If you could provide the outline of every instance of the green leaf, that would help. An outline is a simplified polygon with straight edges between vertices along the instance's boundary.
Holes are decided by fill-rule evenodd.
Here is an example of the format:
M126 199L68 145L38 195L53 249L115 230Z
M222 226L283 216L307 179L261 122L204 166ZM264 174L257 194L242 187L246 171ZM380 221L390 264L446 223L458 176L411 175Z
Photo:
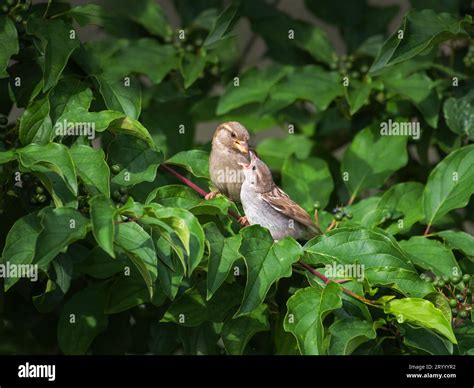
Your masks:
M204 251L204 232L199 222L195 216L187 210L183 209L167 207L167 208L152 203L147 210L147 215L142 217L141 221L146 224L152 226L157 226L162 229L163 224L171 228L180 240L185 249L185 254L183 266L188 276L190 276L200 263L203 257Z
M229 30L231 26L236 13L239 6L238 2L232 2L216 19L214 24L205 40L203 45L208 48L214 46L218 43L226 38Z
M300 68L297 68L272 88L269 94L269 98L262 109L265 112L271 112L285 107L291 104L297 100L305 100L309 101L319 110L325 110L336 97L344 95L344 89L342 85L342 79L339 73L333 72L329 72L318 66L312 65L308 65Z
M455 231L448 230L442 231L437 233L436 235L442 237L449 248L460 251L468 256L474 256L474 237L466 232L460 231Z
M409 257L392 237L379 230L374 230L352 227L350 228L338 228L323 235L312 239L304 246L305 260L308 264L323 264L331 266L342 264L348 266L359 265L370 285L375 286L387 286L408 295L418 296L422 297L434 291L433 286L421 280Z
M71 77L63 77L51 91L49 94L49 99L51 107L50 112L51 119L54 125L55 124L64 120L68 121L67 115L76 112L86 113L90 107L93 97L92 91L81 80ZM83 122L87 121L80 117L79 120L70 120L74 122Z
M378 225L381 221L382 215L378 207L380 201L380 197L375 196L369 197L357 202L356 203L345 207L346 211L352 213L353 219L344 221L345 226L362 226L368 228L372 228Z
M85 354L96 337L107 328L108 322L108 317L104 314L105 294L105 290L98 287L88 287L76 293L64 306L61 312L58 325L57 334L59 347L64 354L71 355L78 355Z
M423 185L417 182L405 182L394 185L384 193L377 206L378 211L382 214L385 212L389 212L393 214L398 213L403 214L403 218L394 220L386 229L387 232L393 234L401 233L409 230L412 225L424 218L424 213L422 203L422 198L424 187Z
M155 202L167 207L176 207L186 209L188 210L197 205L203 200L194 190L187 186L175 184L175 185L160 186L153 190L148 196L145 202L147 204L151 202Z
M433 330L448 338L452 343L457 344L450 321L446 319L443 313L428 300L417 298L404 298L402 299L394 299L384 305L384 309L385 313L395 315L399 323L408 322L418 326Z
M269 330L270 326L268 320L269 313L268 308L265 304L261 304L258 308L248 315L242 316L233 319L229 317L224 323L221 334L227 354L232 355L242 355L248 342L256 333Z
M43 269L47 267L50 261L54 259L57 255L75 241L83 239L86 235L90 227L90 221L76 210L71 208L64 207L55 209L48 207L42 210L39 214L41 218L41 225L43 229L38 236L34 263Z
M148 131L139 121L132 119L128 117L121 117L111 122L107 129L113 132L132 136L142 140L146 142L151 148L155 150L159 150L153 139Z
M425 217L430 225L434 223L451 210L463 207L468 203L470 197L474 192L474 185L471 184L474 180L474 170L472 166L474 162L474 145L469 145L454 151L436 165L430 174L423 195L423 201Z
M108 109L121 112L133 119L138 119L141 111L141 90L138 80L132 79L130 80L130 84L125 84L125 80L116 80L110 79L104 76L95 76L96 79L99 85L100 92Z
M143 0L137 3L126 0L107 0L105 3L107 7L106 11L115 15L115 23L117 17L122 17L133 21L143 27L152 34L165 38L166 37L171 36L172 32L171 26L169 24L160 4L152 0Z
M35 143L44 144L48 143L53 138L53 128L51 119L49 115L50 111L50 103L48 97L46 96L42 98L31 102L28 105L20 118L19 133L19 138L22 144L25 145L35 142Z
M327 315L333 311L339 309L342 305L340 286L333 282L323 288L319 287L311 287L300 289L292 296L287 300L287 312L285 318L284 325L285 331L291 332L297 340L301 354L306 355L321 355L326 353L324 342L324 327L323 322Z
M159 84L170 71L178 68L178 59L176 49L171 45L160 45L156 40L148 38L127 41L119 50L109 57L104 60L101 66L105 69L107 78L116 80L121 79L123 84L123 79L134 74L141 75L146 75L152 83ZM132 79L130 83L134 83L138 81ZM126 112L130 117L137 118ZM121 110L115 107L114 110Z
M244 258L247 269L247 282L243 299L236 316L247 314L256 309L264 300L272 284L281 278L291 276L292 270L292 265L298 261L302 253L301 246L293 239L288 237L277 242L274 242L268 230L256 225L245 228L241 230L242 240L240 251Z
M90 252L83 261L74 265L74 271L78 273L83 273L98 279L107 279L118 273L123 272L129 267L130 262L125 255L119 255L115 260L113 258L98 246L95 246Z
M11 56L17 54L19 51L19 47L17 31L14 24L10 18L6 15L1 15L0 18L0 78L8 77L8 73L6 72Z
M354 350L364 343L372 339L376 339L376 329L384 323L376 321L377 322L372 322L352 317L348 317L336 321L329 327L329 331L331 334L330 346L328 350L329 355L348 355L354 352Z
M369 102L370 94L374 86L370 79L366 79L362 82L355 79L349 83L349 87L345 89L346 91L346 98L349 105L350 110L350 114L353 115L358 112L361 108Z
M207 152L200 150L191 150L187 151L183 151L176 154L166 161L166 164L176 165L180 166L184 168L198 178L202 178L209 179L209 155Z
M137 268L146 284L146 285L151 298L154 292L153 285L157 277L157 258L153 242L149 234L140 226L134 222L128 222L126 223L118 224L118 232L115 239L115 243L124 251Z
M57 18L44 20L40 18L29 18L26 27L27 33L39 39L40 44L37 46L43 55L44 66L43 71L43 78L44 80L43 91L47 91L56 85L72 53L80 44L79 40L75 37L75 32L71 26L66 24L62 19Z
M18 266L32 264L35 255L36 243L41 230L41 226L40 221L36 213L31 213L17 220L8 232L3 252L1 261L4 265L13 264ZM7 291L20 279L17 277L6 276L4 282L4 290Z
M472 349L474 349L474 323L465 321L464 325L455 329L456 337L458 338L459 354L464 355L472 355Z
M451 355L453 352L453 347L452 343L430 330L418 327L415 327L408 324L403 326L402 330L403 336L403 343L407 346L417 349L432 355Z
M8 150L6 151L0 152L0 164L4 164L17 159L17 157L16 153L12 150Z
M118 164L121 168L120 172L112 178L112 182L122 186L131 186L146 181L151 182L155 179L158 166L163 160L162 153L153 149L144 141L138 138L129 136L119 136L109 145L108 154L108 160L110 165Z
M52 262L56 276L55 283L63 294L66 294L70 288L73 271L73 264L69 255L65 254L59 254Z
M197 55L186 53L182 57L180 65L180 69L184 79L184 85L186 89L190 87L194 82L204 74L204 70L209 59L206 54L204 50L199 50Z
M367 128L358 133L355 137L345 153L342 161L341 170L342 174L348 173L346 184L353 196L369 188L379 188L387 180L389 176L402 167L407 163L408 159L406 147L407 137L403 136L381 136L375 129ZM378 157L383 154L383 158Z
M129 310L136 306L150 301L150 296L146 286L144 283L140 273L136 268L130 268L130 275L122 275L111 285L105 307L104 312L107 314L114 314Z
M412 262L422 268L433 272L438 276L451 276L456 273L460 273L461 271L451 250L447 248L441 243L435 240L431 240L422 236L414 236L408 240L400 241L400 245L411 257Z
M272 169L280 170L283 166L284 160L293 154L297 155L300 159L304 159L308 158L314 143L304 135L292 134L282 138L266 138L257 145L257 151L260 158Z
M45 145L31 144L23 148L17 150L21 165L30 170L44 172L45 168L59 175L63 180L73 194L77 194L77 180L75 167L70 154L68 148L62 144L54 143L49 143Z
M444 115L447 125L454 133L470 137L474 135L474 94L472 91L461 98L456 98L452 97L446 100L443 107Z
M431 80L424 72L420 72L408 75L401 71L399 67L395 67L392 71L388 72L381 77L385 87L388 92L397 94L411 101L422 114L424 118L431 127L437 128L440 103L438 96L435 89L436 83Z
M114 226L116 208L111 200L103 194L101 194L94 197L89 200L91 218L93 235L100 247L112 257L115 258L114 248L113 246L115 230L115 224Z
M269 94L271 88L288 73L289 68L281 65L273 65L264 69L251 69L243 74L239 79L238 85L233 81L228 85L224 94L220 97L216 113L221 115L250 103L263 103Z
M209 223L205 225L204 230L206 238L209 243L209 256L207 280L207 301L211 298L216 291L222 284L228 276L232 266L237 259L241 258L239 251L242 241L242 237L240 234L229 237L224 237L217 227L215 223Z
M383 45L380 52L372 65L370 72L374 73L382 69L386 66L390 66L406 60L418 55L422 55L429 52L434 47L440 43L458 36L468 36L463 26L472 23L472 19L469 15L460 21L451 15L444 13L437 14L432 10L427 9L420 11L414 10L410 10L405 16L401 26ZM403 38L399 39L399 31L403 31Z
M79 176L87 188L87 190L94 194L102 193L106 196L110 196L110 189L109 185L110 173L107 163L105 161L105 154L101 149L97 149L84 145L80 145L76 143L69 150L71 156Z
M287 194L307 211L311 212L314 208L314 203L319 200L321 208L325 208L329 201L330 196L334 188L332 177L327 164L324 160L312 157L302 160L297 159L292 155L285 160L281 171L282 175L282 187Z
M175 299L166 312L161 322L173 322L183 326L190 327L198 326L205 322L222 322L236 306L239 300L240 289L234 285L224 284L208 302L205 298L205 285L202 281L197 287L189 288L181 295Z

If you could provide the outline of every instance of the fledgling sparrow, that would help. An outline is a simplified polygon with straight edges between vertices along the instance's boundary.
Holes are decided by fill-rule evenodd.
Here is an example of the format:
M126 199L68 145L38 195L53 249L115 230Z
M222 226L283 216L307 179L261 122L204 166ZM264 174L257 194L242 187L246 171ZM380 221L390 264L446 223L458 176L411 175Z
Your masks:
M246 164L242 164L245 179L240 192L241 202L247 219L250 224L258 224L269 229L274 240L278 240L288 236L292 236L296 239L310 239L320 232L308 214L283 191L274 183L271 171L266 164L262 161L251 151L250 163Z
M248 144L249 136L247 129L238 122L226 122L219 125L214 134L212 142L212 147L209 159L209 171L211 180L218 192L214 191L207 195L206 200L215 197L219 192L223 194L233 201L240 201L240 191L244 178L241 163L245 164L249 164L249 148Z

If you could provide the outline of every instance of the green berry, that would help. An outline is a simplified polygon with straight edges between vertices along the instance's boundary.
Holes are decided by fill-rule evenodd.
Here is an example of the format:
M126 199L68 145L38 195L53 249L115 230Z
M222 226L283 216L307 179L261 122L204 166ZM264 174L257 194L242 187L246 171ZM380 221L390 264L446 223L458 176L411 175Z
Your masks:
M459 316L461 319L465 319L468 318L469 315L467 311L463 310L464 311L459 312Z
M42 194L38 197L38 202L40 203L44 203L48 200L47 199L46 195Z
M419 276L421 280L425 280L427 277L428 276L424 273L421 273Z
M9 11L9 7L7 5L3 5L1 8L2 12L4 13L8 13Z
M121 195L120 201L123 205L124 204L126 203L128 199L128 195L123 195L122 197Z
M118 174L121 170L121 166L117 164L115 164L111 166L111 170L113 174Z
M433 280L430 276L426 276L423 280L427 283L432 283L433 281Z
M337 213L334 215L334 219L337 221L341 221L343 218L343 214L341 213Z
M456 308L453 308L452 310L451 308L452 316L455 317L458 315L458 310Z
M122 188L118 188L120 189L118 190L121 195L129 194L128 193L128 191L126 187L120 187Z
M38 186L35 188L35 192L38 194L43 194L44 192L44 188L42 186Z
M441 288L445 287L446 283L442 280L440 280L442 279L438 280L437 284L436 282L437 287Z
M350 220L351 219L353 218L353 214L349 212L347 213L345 213L346 218Z
M392 213L389 211L387 211L383 213L383 217L386 219L391 219L392 217Z
M466 274L462 276L462 280L464 283L468 283L470 281L471 277L471 275L470 274Z
M464 299L463 295L459 294L457 294L456 297L457 300L461 302L465 301L464 300Z
M442 278L443 281L445 281L445 283L449 283L450 281L450 280L449 276L445 275L443 275Z
M455 285L459 284L461 282L462 278L459 276L455 275L450 278L450 282Z
M449 302L450 307L453 308L457 307L458 302L457 301L456 299L450 299Z
M362 65L360 69L360 70L362 73L366 73L369 69L367 65Z
M17 23L21 23L23 20L22 16L18 15L15 16L15 20Z
M471 289L469 288L467 288L466 291L466 295L471 295L472 293Z
M37 200L36 197L31 197L30 200L30 204L35 205L39 202Z
M313 208L316 209L320 209L320 203L319 201L315 201L313 205Z
M23 182L30 182L32 180L32 176L30 174L26 173L24 174L22 174L21 178Z
M115 201L119 201L121 197L121 195L119 191L120 190L116 190L112 193L112 197Z
M13 6L16 2L16 0L7 0L7 4L11 6Z

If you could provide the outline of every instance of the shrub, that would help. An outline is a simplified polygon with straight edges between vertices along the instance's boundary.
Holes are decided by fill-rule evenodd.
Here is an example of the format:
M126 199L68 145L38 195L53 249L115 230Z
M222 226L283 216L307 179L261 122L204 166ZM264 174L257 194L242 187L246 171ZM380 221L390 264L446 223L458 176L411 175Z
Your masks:
M411 1L413 7L390 36L386 27L399 10L398 6L376 7L361 1L344 2L345 12L335 0L304 1L309 13L337 28L348 54L339 56L323 30L308 22L297 20L266 1L244 0L239 4L220 1L174 1L181 27L173 28L160 5L153 1L113 1L75 6L59 2L7 1L0 14L0 176L2 277L0 333L2 354L123 354L127 353L182 354L473 354L472 283L474 248L473 226L474 158L473 30L467 2ZM255 145L260 157L270 166L279 185L309 213L314 214L324 233L304 243L288 238L274 242L267 230L257 225L241 228L235 219L242 209L221 195L205 202L201 195L209 189L208 158L211 135L196 130L230 120L239 121L262 140ZM248 67L246 57L257 38L266 44L265 61ZM83 27L99 27L101 36L87 41L79 37ZM253 36L248 43L241 38L242 19L250 23ZM280 127L278 136L263 131Z

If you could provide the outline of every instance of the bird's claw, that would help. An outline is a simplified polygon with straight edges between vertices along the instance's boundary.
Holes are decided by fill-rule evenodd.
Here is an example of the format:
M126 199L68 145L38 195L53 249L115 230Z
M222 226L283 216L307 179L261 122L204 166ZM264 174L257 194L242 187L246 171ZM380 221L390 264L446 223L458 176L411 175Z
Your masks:
M206 200L210 200L216 197L219 193L215 191L213 191L209 192L209 193L205 195L204 199Z
M241 226L245 226L249 225L248 220L246 216L241 216L243 217L239 217L238 221Z

